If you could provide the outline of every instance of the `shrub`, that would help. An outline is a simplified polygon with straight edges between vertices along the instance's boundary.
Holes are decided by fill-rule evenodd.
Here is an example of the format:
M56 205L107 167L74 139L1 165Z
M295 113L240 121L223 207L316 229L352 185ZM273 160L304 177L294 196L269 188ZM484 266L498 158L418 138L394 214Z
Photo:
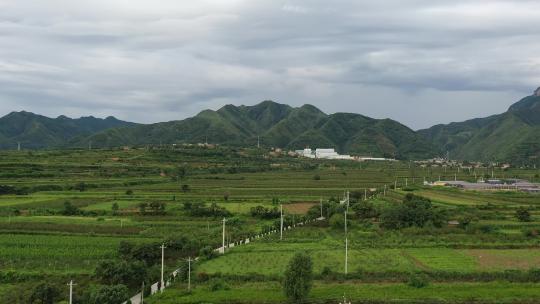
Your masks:
M496 227L495 227L492 225L482 225L478 227L479 231L481 231L483 233L491 233L495 231L496 231Z
M127 287L123 285L115 285L111 286L96 286L92 287L85 293L83 302L87 303L114 304L121 303L129 299L129 291Z
M321 180L321 179L320 175L314 175L313 178L313 180L318 180L316 181L320 180Z
M206 247L201 248L199 252L199 256L204 259L209 260L217 256L217 252L212 249L212 247L208 246L204 246Z
M515 217L521 222L529 222L531 221L531 217L530 213L527 209L523 207L519 207L516 211Z
M342 214L336 213L330 217L329 223L332 228L337 229L344 229L345 220L344 219L344 215Z
M65 201L67 202L64 202L64 207L62 211L61 212L62 215L70 216L75 215L77 215L81 213L81 210L70 202L69 201Z
M34 304L52 304L57 302L60 298L61 294L60 290L56 287L47 282L43 282L35 286L29 299L30 303Z
M528 229L524 229L523 232L524 236L529 237L536 237L540 234L539 233L538 229L534 229L530 228L532 229L526 228Z
M540 269L536 268L532 268L527 271L528 276L528 279L533 282L540 282Z
M253 207L250 209L250 213L252 217L257 217L263 219L270 219L279 218L280 216L280 212L278 208L277 207L271 208L266 208L263 206L255 206L257 207Z
M214 278L209 281L209 285L208 287L211 292L213 292L221 290L229 290L230 288L230 287L223 279L219 278Z
M409 278L407 284L408 286L416 288L423 288L428 286L429 285L429 281L428 277L422 274L412 274Z

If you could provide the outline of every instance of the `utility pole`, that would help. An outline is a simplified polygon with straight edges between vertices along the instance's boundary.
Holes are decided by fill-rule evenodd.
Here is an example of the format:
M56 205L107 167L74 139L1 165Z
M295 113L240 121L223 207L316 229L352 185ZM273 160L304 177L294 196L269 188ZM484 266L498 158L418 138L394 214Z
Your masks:
M364 192L364 200L367 201L367 190L365 187Z
M383 196L386 196L386 192L387 186L385 183L384 188Z
M21 143L19 142L17 142L18 146L17 151L21 151Z
M190 279L191 275L191 257L188 257L188 290L191 290L191 277Z
M322 200L322 196L320 199L320 208L321 220L323 217L323 209Z
M347 190L346 203L347 204L346 206L344 218L345 218L345 275L349 274L348 273L348 239L347 220L347 215L349 204L349 193Z
M222 221L223 222L222 235L222 252L224 255L225 251L225 224L226 220L224 217Z
M405 181L405 187L408 187L408 178L406 178Z
M141 295L141 304L144 304L144 295L145 285L143 280L142 284Z
M163 285L165 284L164 281L164 249L166 248L164 244L163 243L160 247L162 251L161 272L161 286L160 291L163 292L165 286Z
M257 136L257 148L260 148L260 136Z
M283 218L283 208L281 203L280 208L280 240L284 239L283 238L283 223L284 225Z
M395 180L395 184L394 187L395 185L394 190L397 190L397 180Z
M69 304L72 304L73 302L73 286L78 285L73 283L73 280L70 280L70 283L66 284L70 287L69 292Z
M89 150L93 149L92 148L92 141L89 141L88 151Z

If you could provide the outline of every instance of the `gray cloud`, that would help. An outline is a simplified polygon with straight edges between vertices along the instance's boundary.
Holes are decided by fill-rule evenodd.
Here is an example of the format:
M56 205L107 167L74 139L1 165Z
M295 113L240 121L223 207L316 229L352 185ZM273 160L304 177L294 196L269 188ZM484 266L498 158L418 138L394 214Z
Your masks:
M179 1L174 0L152 1L147 0L113 1L101 0L85 1L53 0L45 2L26 0L0 0L0 115L22 109L52 116L113 115L126 120L152 122L185 118L207 108L217 108L225 104L253 104L266 99L296 105L311 103L328 112L349 111L380 118L391 117L413 128L498 113L540 84L540 20L537 16L540 6L537 1L457 0L364 1L220 0Z

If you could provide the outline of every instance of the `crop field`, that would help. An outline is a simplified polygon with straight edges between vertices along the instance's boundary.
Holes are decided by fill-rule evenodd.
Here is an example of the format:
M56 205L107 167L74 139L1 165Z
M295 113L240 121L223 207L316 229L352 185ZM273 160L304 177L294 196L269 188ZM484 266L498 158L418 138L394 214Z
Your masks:
M525 270L540 267L540 249L463 249L428 247L420 248L363 248L357 248L353 245L349 252L349 269L358 272L380 273L391 272L398 272L407 273L412 271L465 273L480 272L491 272L520 269ZM326 267L343 273L344 263L344 242L339 242L335 240L327 240L309 243L303 242L296 243L294 239L287 239L287 242L262 242L239 248L234 248L225 256L203 263L197 268L198 272L213 274L219 273L223 275L248 275L253 273L272 276L283 273L288 261L296 251L306 251L312 256L314 265L314 273L320 273Z
M93 271L98 261L108 258L114 255L116 249L122 238L114 237L81 236L65 235L48 235L2 234L0 241L0 265L3 271L17 271L17 273L42 273L53 274L57 273L66 274L91 274ZM139 242L148 242L152 239L135 238L134 241Z
M165 244L165 273L184 265L187 257L201 257L193 266L193 293L185 293L185 281L177 281L161 295L147 298L148 303L282 303L284 299L280 283L291 257L305 251L312 259L315 284L308 300L320 303L336 303L345 292L353 301L370 300L388 303L430 299L456 303L476 299L489 303L508 303L540 299L540 275L535 276L535 269L540 267L540 196L515 192L478 192L423 186L423 181L455 178L472 181L475 176L495 174L498 178L524 178L538 182L539 170L523 169L478 168L474 171L442 166L419 167L412 162L364 162L306 160L283 155L271 157L261 150L222 148L212 149L190 147L179 149L139 149L0 152L0 241L0 302L20 303L15 298L28 296L39 282L54 282L65 295L65 283L72 279L78 282L75 297L82 301L86 292L96 286L126 284L130 294L136 293L142 281L148 284L158 281L161 257L160 245ZM437 211L444 215L444 222L393 228L388 226L387 211L401 205L409 195L429 200ZM279 207L282 203L287 226L293 226L304 219L319 217L321 207L326 220L285 231L283 240L275 233L247 244L231 248L222 256L211 253L222 243L222 219L226 218L226 243L235 242L279 227ZM96 271L108 260L117 264L141 262L145 270L123 276L140 281L125 282L101 276ZM346 192L350 190L348 274L344 275L345 239L340 201ZM406 284L412 274L425 274L430 281L425 288L413 288ZM517 218L516 213L523 208L528 211L529 218L524 221ZM371 207L369 215L364 215L363 201ZM217 279L227 288L211 288ZM20 296L20 287L29 292Z
M540 296L540 285L531 283L523 284L518 284L502 282L478 283L437 283L421 289L412 288L402 284L389 283L367 284L350 282L344 283L336 283L316 282L307 303L335 303L345 295L358 302L373 301L378 303L473 303L479 300L490 303L518 303L515 299L520 299L521 303L534 303ZM171 304L176 303L253 303L253 299L259 299L256 303L284 303L286 299L281 291L281 285L277 282L265 282L263 283L248 283L230 286L229 290L210 291L205 287L197 287L190 295L180 289L173 289L148 300L149 303Z

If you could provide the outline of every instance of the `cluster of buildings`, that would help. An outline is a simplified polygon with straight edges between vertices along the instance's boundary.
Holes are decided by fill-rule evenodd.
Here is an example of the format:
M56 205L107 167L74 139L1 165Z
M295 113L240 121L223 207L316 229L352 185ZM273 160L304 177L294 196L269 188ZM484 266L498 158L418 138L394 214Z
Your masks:
M486 191L493 190L512 190L525 192L532 193L540 193L540 184L536 184L525 180L517 179L509 179L505 180L493 179L487 179L489 180L475 182L473 183L465 181L439 181L427 184L434 186L442 186L453 187L468 190Z
M338 154L335 149L327 148L319 148L314 150L309 148L305 148L307 149L293 151L296 156L317 159L345 160L368 161L395 161L395 159L380 158L368 157L364 157Z

